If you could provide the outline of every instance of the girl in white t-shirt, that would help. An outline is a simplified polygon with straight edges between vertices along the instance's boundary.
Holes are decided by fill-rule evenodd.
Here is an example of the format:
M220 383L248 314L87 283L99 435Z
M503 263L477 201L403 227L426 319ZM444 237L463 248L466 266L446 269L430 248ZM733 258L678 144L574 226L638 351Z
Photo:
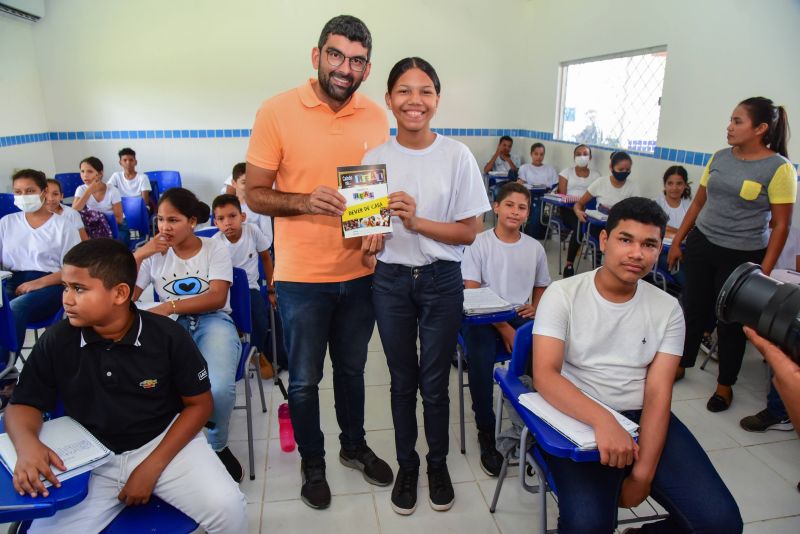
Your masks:
M79 233L81 240L86 240L89 238L86 232L84 224L79 213L71 207L62 205L63 196L63 192L61 184L58 180L52 179L47 179L47 187L45 199L45 205L50 212L66 218Z
M11 277L3 282L5 293L2 305L10 306L14 319L17 340L20 345L24 339L27 324L34 321L41 321L52 317L61 306L61 270L63 257L72 247L81 241L77 230L64 218L50 212L44 202L48 183L43 172L26 168L14 174L12 180L15 206L22 211L8 214L0 219L0 269L12 272ZM8 373L14 365L7 367L9 349L19 347L1 347L0 352L0 376Z
M112 185L106 184L103 180L103 162L94 156L81 160L80 167L81 180L85 183L76 189L72 208L79 212L86 210L91 210L113 215L119 230L119 239L127 245L129 241L129 233L124 217L121 201L121 195L118 189Z
M666 233L666 237L673 237L682 223L688 209L691 204L691 188L689 184L687 170L682 166L677 165L668 167L663 176L664 189L663 195L657 198L656 201L669 217Z
M575 147L573 152L575 165L564 169L559 175L558 193L573 196L582 196L590 184L599 178L599 174L588 167L592 158L592 152L589 146L582 144ZM560 212L561 219L565 226L571 230L565 266L562 272L563 276L567 277L574 274L573 263L580 245L578 238L578 220L573 210L564 207Z
M391 498L391 505L398 514L407 515L415 511L420 460L415 448L418 428L416 416L417 390L422 394L425 432L429 451L426 458L429 484L429 501L434 510L447 511L454 503L454 494L446 463L448 449L449 409L448 387L450 362L461 323L463 300L463 284L460 268L464 245L472 243L482 226L477 216L490 209L480 170L470 150L461 143L434 133L429 126L439 104L440 82L432 66L421 58L406 58L397 63L389 74L386 102L397 120L397 137L365 154L363 164L386 164L389 177L389 207L392 217L392 234L362 237L362 248L367 255L378 255L373 282L373 306L391 377L391 403L399 468ZM417 338L422 351L417 353Z
M548 164L544 164L545 150L545 146L541 143L537 142L532 145L531 150L531 163L522 165L519 170L519 177L518 182L530 188L535 187L545 187L550 189L557 185L559 179L555 168Z
M230 256L223 244L216 240L196 236L193 231L196 225L208 222L210 215L210 207L199 201L193 193L183 188L171 188L160 196L157 213L158 235L136 251L135 256L139 268L134 295L136 301L148 285L152 284L162 303L148 310L163 316L176 315L178 323L189 332L207 362L214 405L212 420L216 426L208 431L208 441L234 480L240 481L244 474L241 466L228 447L229 420L235 403L235 377L240 356L241 346L236 328L230 316L229 289L233 280L233 269Z

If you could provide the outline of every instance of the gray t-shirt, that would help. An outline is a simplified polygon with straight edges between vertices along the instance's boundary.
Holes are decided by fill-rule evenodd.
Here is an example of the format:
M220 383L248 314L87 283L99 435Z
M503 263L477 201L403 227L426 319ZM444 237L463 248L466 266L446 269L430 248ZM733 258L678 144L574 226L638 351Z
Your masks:
M731 148L718 151L709 162L701 178L700 185L707 187L707 200L696 221L696 226L711 243L726 248L751 251L766 248L769 239L768 226L771 204L794 204L797 190L797 175L793 166L788 160L777 154L758 160L740 160L733 155Z

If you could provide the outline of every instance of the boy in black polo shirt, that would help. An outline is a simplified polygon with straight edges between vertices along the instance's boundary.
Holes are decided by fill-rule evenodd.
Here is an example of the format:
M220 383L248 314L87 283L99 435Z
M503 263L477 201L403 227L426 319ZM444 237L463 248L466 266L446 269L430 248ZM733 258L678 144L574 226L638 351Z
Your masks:
M13 478L15 490L35 496L49 494L39 480L41 474L58 486L49 465L61 466L61 459L38 440L43 412L52 410L58 400L63 402L65 413L81 423L115 454L112 460L92 471L87 498L76 506L58 512L55 516L34 521L29 532L100 532L125 506L145 504L153 493L193 518L209 533L246 533L246 500L210 447L201 431L212 411L212 398L204 359L185 330L168 318L137 310L130 300L136 278L136 261L124 245L108 238L81 242L65 255L62 279L64 287L63 302L67 319L50 328L35 346L23 370L5 417L5 425L19 455Z

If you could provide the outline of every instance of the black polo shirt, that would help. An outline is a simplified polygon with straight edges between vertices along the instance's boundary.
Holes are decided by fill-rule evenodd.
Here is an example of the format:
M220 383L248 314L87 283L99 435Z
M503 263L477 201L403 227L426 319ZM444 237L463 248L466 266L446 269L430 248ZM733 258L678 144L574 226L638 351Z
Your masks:
M132 326L123 339L116 343L102 338L91 328L72 327L66 319L49 328L33 349L23 369L10 403L28 405L43 411L52 411L58 398L63 401L65 412L83 425L113 452L119 453L139 448L160 434L183 408L181 396L193 396L209 391L210 385L205 361L188 332L171 319L131 307L136 315Z

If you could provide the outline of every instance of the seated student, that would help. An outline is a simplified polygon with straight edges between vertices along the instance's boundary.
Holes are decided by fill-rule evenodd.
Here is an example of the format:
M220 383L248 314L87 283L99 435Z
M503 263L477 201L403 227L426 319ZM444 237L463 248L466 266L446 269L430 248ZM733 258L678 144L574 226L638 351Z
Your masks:
M641 280L657 261L667 222L666 214L651 200L635 196L616 203L609 213L607 228L600 233L600 245L606 256L603 267L551 284L540 301L533 331L533 376L535 389L557 409L593 427L600 455L600 462L577 462L543 453L558 489L559 533L613 532L617 524L617 508L637 506L650 495L669 512L668 520L642 525L641 532L697 532L734 534L742 531L742 521L737 504L697 440L670 411L674 376L683 350L685 326L682 311L676 298ZM592 397L602 402L640 424L638 443Z
M542 143L536 142L531 147L531 163L522 165L519 170L519 178L518 182L529 187L546 187L550 190L558 183L559 179L555 168L550 165L544 164L545 151L545 147Z
M52 179L47 179L47 188L45 198L45 204L49 212L65 217L79 233L81 240L87 240L88 238L83 221L79 213L69 206L62 205L61 202L64 198L61 184L58 180Z
M247 205L245 196L246 194L246 163L242 162L234 166L232 172L232 180L236 195L240 203L242 213L246 215L246 221L259 227L268 240L270 246L272 245L273 237L272 221L270 216L265 215L252 211Z
M208 446L201 430L213 411L206 364L187 332L167 318L139 310L130 302L136 276L136 261L124 245L111 239L93 239L75 246L64 258L61 294L68 319L51 327L37 343L25 365L3 422L19 455L13 477L14 488L21 494L49 496L39 475L59 486L50 465L63 469L61 458L38 439L43 413L53 410L58 402L63 403L65 414L77 420L114 453L111 460L92 471L86 498L74 506L59 511L52 517L35 520L28 533L100 532L127 506L142 505L154 494L189 515L209 533L247 533L246 500Z
M62 259L69 249L81 241L78 232L66 218L51 213L44 203L47 186L45 174L39 170L25 169L15 173L12 178L12 188L14 196L14 204L22 211L9 214L0 219L0 269L12 272L12 276L4 282L5 292L2 305L10 305L14 318L17 340L21 343L24 339L27 323L44 320L54 315L61 306L61 277ZM8 347L0 349L0 366L1 370L8 360Z
M559 175L558 193L572 196L581 197L586 191L589 185L599 178L599 174L588 166L592 158L591 148L586 145L577 145L573 151L575 165L562 170ZM577 217L572 209L561 209L560 214L563 222L571 231L571 237L569 242L566 261L563 273L564 278L570 276L574 273L573 264L580 245L577 232L578 224Z
M500 138L496 151L484 167L484 173L495 172L500 172L505 174L512 178L516 177L521 162L519 157L510 153L513 146L513 139L509 136L505 135Z
M688 174L684 166L677 165L668 167L663 176L664 189L663 194L656 199L656 203L664 210L668 217L666 236L672 238L680 227L691 203L691 188L688 182ZM659 268L668 271L666 252L662 251L658 264ZM672 275L678 283L683 286L684 276L680 269Z
M135 151L130 148L123 148L118 152L119 162L123 170L113 173L106 184L115 186L123 197L132 197L141 196L145 204L150 211L150 192L152 188L150 181L147 175L136 171L137 160Z
M632 166L632 159L628 154L622 151L618 151L611 154L609 167L612 174L606 178L601 178L591 183L585 192L572 208L578 221L582 223L588 220L585 212L586 206L593 198L597 198L597 209L602 212L606 212L621 200L638 195L638 187L633 183L628 181ZM601 229L594 225L590 230L590 234L597 240ZM597 263L601 262L599 250L597 256ZM565 272L564 277L570 276Z
M160 196L157 213L158 235L136 250L135 255L139 269L134 296L136 301L148 285L152 284L161 302L148 311L161 315L177 315L177 323L190 333L207 363L214 405L214 411L211 418L215 426L208 433L208 441L234 480L241 481L244 473L240 464L228 447L228 427L236 396L235 378L241 351L241 345L236 328L230 316L229 289L233 279L231 258L220 241L196 236L193 231L196 225L208 221L211 208L198 200L193 193L183 188L171 188Z
M269 318L267 306L260 292L258 256L263 263L265 275L269 284L268 293L271 306L276 306L272 261L269 252L269 241L256 224L246 224L248 217L242 212L239 200L233 195L224 194L216 197L212 204L215 224L220 231L212 237L225 245L231 257L233 267L244 269L247 273L250 290L253 330L251 338L253 344L259 351L259 361L261 378L267 379L273 377L273 368L267 357L266 334L269 327Z
M232 173L224 181L221 189L220 190L220 194L230 194L235 195L236 193L235 186L234 188Z
M481 452L480 461L481 467L489 476L498 476L503 459L496 449L494 436L495 418L493 410L493 371L495 360L497 341L501 340L507 351L511 352L516 328L534 317L539 300L550 281L545 250L539 242L519 230L527 217L530 195L528 189L517 183L508 183L501 188L493 207L498 221L496 227L480 233L472 244L465 249L461 270L466 288L489 287L501 297L516 307L518 316L511 321L486 325L465 325L463 331L469 363L469 384Z
M103 182L103 163L98 158L91 156L81 161L80 166L81 179L85 183L76 189L72 208L81 213L86 209L113 215L118 226L120 240L127 244L129 236L122 209L120 192L116 187Z

